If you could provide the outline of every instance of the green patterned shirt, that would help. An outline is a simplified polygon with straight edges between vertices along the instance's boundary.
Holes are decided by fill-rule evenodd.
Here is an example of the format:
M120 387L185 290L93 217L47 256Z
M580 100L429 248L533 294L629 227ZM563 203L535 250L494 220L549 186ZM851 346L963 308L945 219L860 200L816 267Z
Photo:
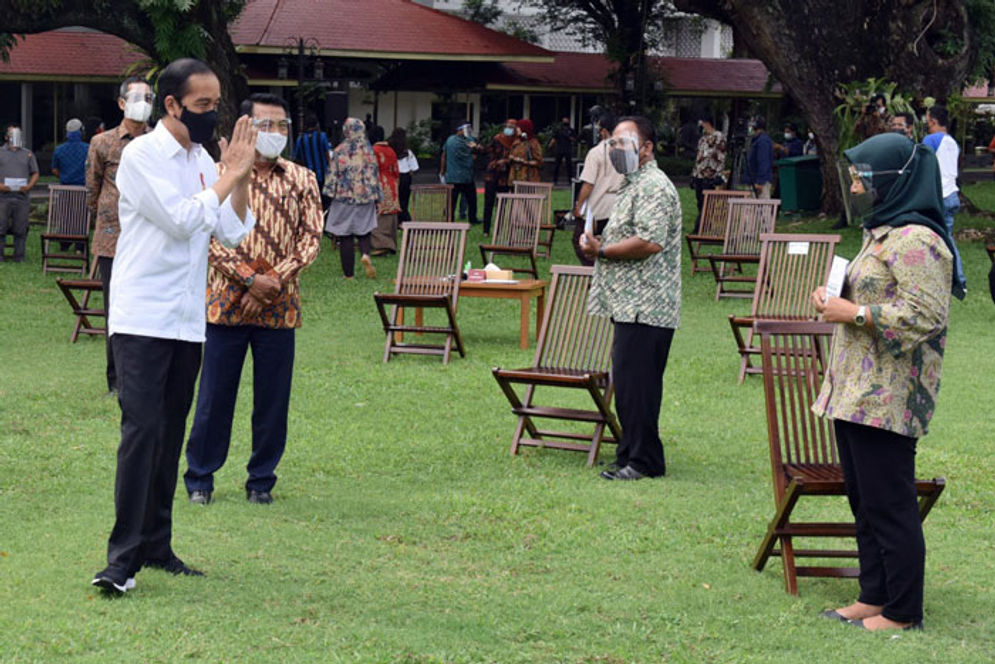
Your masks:
M849 266L843 296L866 307L874 329L848 324L837 325L821 391L812 409L815 414L874 427L917 438L925 434L934 411L939 390L951 291L952 257L943 240L924 225L909 225L897 228L881 226L866 233L863 248Z
M676 188L654 161L650 161L628 176L618 195L602 237L603 246L608 246L634 236L659 245L663 250L639 260L603 258L596 261L587 310L593 315L610 316L615 322L640 323L657 327L678 328L680 320L682 212Z

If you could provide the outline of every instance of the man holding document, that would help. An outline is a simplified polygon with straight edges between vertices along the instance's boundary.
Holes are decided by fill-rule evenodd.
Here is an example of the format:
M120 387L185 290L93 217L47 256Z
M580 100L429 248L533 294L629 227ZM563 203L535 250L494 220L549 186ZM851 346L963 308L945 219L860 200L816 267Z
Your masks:
M37 162L33 153L23 147L23 132L16 124L7 127L6 144L0 150L0 242L4 241L6 235L10 230L14 236L14 262L21 262L25 260L26 241L29 225L29 214L30 208L29 193L40 177ZM4 260L2 251L0 253L0 263Z

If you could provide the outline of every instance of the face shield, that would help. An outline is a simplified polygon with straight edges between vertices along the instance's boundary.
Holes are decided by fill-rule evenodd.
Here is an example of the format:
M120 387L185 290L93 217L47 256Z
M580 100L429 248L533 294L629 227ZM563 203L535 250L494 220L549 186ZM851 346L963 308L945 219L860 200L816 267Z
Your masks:
M23 139L22 130L18 127L14 127L9 130L7 137L9 145L14 148L23 148Z
M640 143L638 135L632 132L625 132L610 139L608 145L609 149L608 153L611 164L618 173L625 175L635 172L638 168L639 162L639 149Z
M145 86L135 86L127 92L124 97L125 104L124 113L125 118L137 122L146 123L151 116L153 107L154 97L150 89Z
M892 182L907 173L919 146L914 143L912 153L901 169L879 170L874 170L869 163L852 163L844 157L839 160L838 165L842 181L848 188L848 193L845 199L848 214L851 219L864 219L873 216L875 207L882 202L882 196L878 185L883 182Z
M256 145L257 152L266 159L274 160L284 154L291 142L292 122L290 118L262 118L251 121L258 131Z

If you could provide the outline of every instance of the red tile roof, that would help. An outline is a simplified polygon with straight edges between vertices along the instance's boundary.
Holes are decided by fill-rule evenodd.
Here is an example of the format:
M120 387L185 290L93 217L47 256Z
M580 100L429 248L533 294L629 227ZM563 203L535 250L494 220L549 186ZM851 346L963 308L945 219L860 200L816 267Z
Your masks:
M768 71L761 61L750 59L717 59L650 57L650 70L663 78L666 89L676 93L755 95L781 92L781 86L775 82L768 91ZM508 63L503 66L506 75L490 82L488 87L492 89L538 89L572 91L597 91L614 89L608 78L613 69L612 63L601 54L557 52L555 62L551 64L531 63Z
M10 62L0 62L0 76L9 79L15 77L22 80L43 77L47 80L62 80L100 79L119 80L127 66L145 57L138 49L121 39L108 34L80 29L63 29L24 36L9 53Z
M483 61L547 61L554 55L549 51L451 14L423 6L408 0L251 0L231 29L232 38L242 52L279 52L299 38L314 38L324 54L342 56L417 59L461 59Z

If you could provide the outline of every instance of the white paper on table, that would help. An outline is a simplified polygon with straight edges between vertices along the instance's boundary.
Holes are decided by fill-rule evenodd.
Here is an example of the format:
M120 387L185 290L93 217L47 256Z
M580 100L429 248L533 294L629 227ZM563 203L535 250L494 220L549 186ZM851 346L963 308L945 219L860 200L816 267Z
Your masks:
M840 297L846 277L846 272L849 262L849 260L839 256L834 256L826 286L826 301L831 297Z
M22 188L26 186L28 181L26 178L18 178L4 177L4 185L12 190L17 191Z
M809 242L792 241L788 243L788 247L787 251L788 255L808 255L809 251Z

